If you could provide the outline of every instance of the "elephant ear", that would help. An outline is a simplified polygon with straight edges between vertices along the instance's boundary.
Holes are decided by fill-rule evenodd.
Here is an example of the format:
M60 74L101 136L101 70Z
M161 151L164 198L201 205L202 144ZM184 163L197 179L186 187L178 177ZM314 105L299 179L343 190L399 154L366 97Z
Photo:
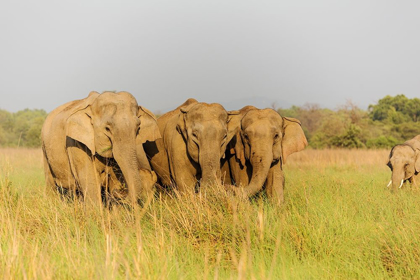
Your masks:
M185 119L189 110L197 104L196 100L190 98L181 106L179 108L180 112L178 118L177 126L176 127L177 131L183 135L186 140L187 138L187 131L185 123ZM192 102L188 102L191 100L193 100Z
M188 99L179 109L182 113L186 113L193 107L198 103L195 99Z
M283 130L282 151L282 155L283 163L285 163L286 159L289 155L299 151L303 150L308 144L307 140L301 127L301 124L299 120L292 118L283 117Z
M252 106L246 106L238 111L232 111L228 112L229 116L228 125L228 131L233 130L232 136L229 139L230 143L229 144L229 150L230 154L234 154L244 168L246 159L245 156L245 147L242 140L241 133L241 128L242 130L241 124L242 120L247 113L252 110L257 109L256 107ZM229 131L228 136L229 138Z
M410 146L415 152L415 171L418 172L420 171L420 155L419 157L420 149L420 135L418 135L415 137L405 142L404 144Z
M99 93L95 92L91 92L87 98L80 101L76 106L71 109L73 112L68 118L66 122L66 136L84 144L91 152L93 156L95 153L94 132L91 120L91 116L92 114L90 105L94 102L99 95Z
M140 130L136 140L137 143L139 143L143 144L148 141L153 142L158 139L162 137L161 136L158 125L157 126L157 121L153 113L151 112L147 109L141 106L139 106L138 117L140 120Z
M241 120L243 116L242 115L240 112L241 111L228 111L227 130L227 143L229 143L235 135L239 132Z

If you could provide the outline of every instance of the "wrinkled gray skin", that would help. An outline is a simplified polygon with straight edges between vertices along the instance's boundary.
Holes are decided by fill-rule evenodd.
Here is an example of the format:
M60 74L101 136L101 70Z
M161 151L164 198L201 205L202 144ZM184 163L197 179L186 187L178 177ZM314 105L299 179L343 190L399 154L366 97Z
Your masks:
M277 112L271 109L258 109L252 106L247 106L240 110L240 129L229 144L227 150L228 166L230 170L231 180L237 187L233 188L237 194L247 197L252 196L262 190L264 185L268 196L276 203L281 204L284 199L283 188L284 190L284 177L282 166L290 154L303 150L308 144L302 129L300 123L297 119L281 117ZM227 164L224 164L223 170L227 170Z
M391 180L388 185L388 187L391 186L391 190L394 191L397 189L402 187L404 181L408 180L413 186L417 186L418 182L418 174L420 170L420 159L419 155L420 149L420 134L402 144L397 145L393 147L390 153L389 158L388 165L392 172Z
M214 104L201 103L194 99L188 99L184 104L158 118L158 123L162 139L157 142L156 153L150 153L148 149L146 151L150 157L150 161L153 169L157 174L162 185L167 186L172 186L174 182L176 186L181 192L187 191L194 191L198 180L201 187L211 184L216 184L220 183L220 161L224 154L227 144L236 132L238 128L230 125L235 122L229 122L238 115L238 111L228 112L219 104Z
M131 203L135 203L139 198L144 199L150 195L157 177L151 169L142 146L146 141L154 141L160 137L156 121L153 115L148 110L138 106L137 102L133 96L126 92L107 92L100 94L92 91L87 98L70 102L59 107L49 114L43 126L41 135L44 158L44 167L47 184L53 189L59 189L81 193L86 203L101 204L101 189L105 187L111 192L124 193L121 189L124 183L128 189L128 198Z

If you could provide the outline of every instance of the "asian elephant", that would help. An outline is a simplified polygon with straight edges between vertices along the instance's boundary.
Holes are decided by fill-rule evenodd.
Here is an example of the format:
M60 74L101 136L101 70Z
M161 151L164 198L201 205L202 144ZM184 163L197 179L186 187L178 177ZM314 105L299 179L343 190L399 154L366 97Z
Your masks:
M105 188L110 192L126 193L130 202L134 203L149 196L153 189L157 177L151 169L142 145L147 141L154 141L161 138L155 117L150 111L138 105L136 100L129 92L105 92L101 94L92 91L87 98L70 102L55 109L48 116L43 126L41 134L44 159L44 168L47 185L54 189L66 190L80 193L83 197L85 202L96 204L101 203L101 191ZM121 190L123 184L129 189L125 192Z
M420 151L420 135L418 135L413 138L407 141L402 144L397 145L392 148L389 156L389 160L387 164L390 169L391 169L392 173L391 181L389 182L388 187L392 185L392 191L396 190L397 188L401 188L405 180L409 180L412 185L417 186L418 176L420 169L420 159L419 155Z
M276 203L281 204L284 199L283 188L284 190L284 182L283 165L290 154L303 150L308 144L300 123L297 119L292 118L282 117L275 111L271 109L258 109L252 106L246 106L240 110L240 129L232 139L228 145L226 156L231 177L232 183L237 186L232 188L237 194L246 197L253 196L265 187L268 197L274 200Z
M177 108L161 116L157 120L162 139L156 142L158 152L153 155L150 160L152 167L156 172L162 185L167 186L172 186L174 182L179 191L184 192L187 190L191 191L195 191L199 181L200 187L214 183L219 184L221 177L220 162L225 153L226 145L238 130L237 122L231 120L239 116L237 111L227 112L220 104L212 103L214 104L201 103L194 99L190 98Z

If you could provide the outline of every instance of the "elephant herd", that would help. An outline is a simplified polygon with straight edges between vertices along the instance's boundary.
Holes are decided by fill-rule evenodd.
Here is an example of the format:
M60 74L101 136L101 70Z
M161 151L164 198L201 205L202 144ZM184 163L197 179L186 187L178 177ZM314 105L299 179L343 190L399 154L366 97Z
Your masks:
M273 203L282 204L284 197L284 181L283 166L288 156L305 148L308 143L298 120L281 116L273 109L258 109L250 105L236 111L226 111L220 104L199 102L194 99L189 99L177 108L157 118L149 110L139 105L134 97L128 92L91 92L87 98L66 103L52 111L45 120L41 134L46 182L50 190L58 191L63 194L80 196L87 203L102 204L103 198L126 200L132 205L153 197L156 184L168 188L176 188L180 193L201 191L209 186L217 184L238 196L250 197L264 190ZM420 148L420 136L393 148L390 155L389 166L393 172L391 183L394 188L408 179L415 183L414 179L420 169L420 161L416 159Z
M304 149L308 144L298 119L282 117L272 109L258 109L252 106L247 106L237 111L227 111L219 104L206 104L191 98L177 108L156 119L150 111L138 105L136 100L129 92L91 92L87 98L66 103L52 111L45 120L41 134L46 182L48 187L61 193L81 196L86 203L101 204L104 197L127 200L131 203L137 203L153 196L156 183L167 188L176 188L181 193L190 191L196 192L215 184L223 185L227 189L237 195L249 197L265 189L268 197L280 204L283 200L284 177L282 167L289 155Z

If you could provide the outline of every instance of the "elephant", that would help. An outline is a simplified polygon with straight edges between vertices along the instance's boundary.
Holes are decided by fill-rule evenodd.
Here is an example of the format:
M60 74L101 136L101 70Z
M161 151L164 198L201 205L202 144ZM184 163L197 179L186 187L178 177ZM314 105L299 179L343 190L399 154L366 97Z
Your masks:
M407 141L402 144L399 144L393 147L389 155L389 160L387 164L390 169L391 169L392 173L391 181L388 183L388 187L391 186L391 190L394 191L398 188L401 188L404 182L404 181L408 180L413 186L417 186L418 176L420 169L420 135L418 135L413 138Z
M190 98L177 108L159 117L157 121L162 138L158 140L155 149L156 150L150 158L150 162L153 169L157 174L160 182L163 186L170 187L175 186L182 193L189 191L196 191L200 188L213 184L220 184L221 180L221 159L224 155L227 144L239 128L237 126L238 122L232 121L235 117L239 117L238 111L227 112L222 105L215 103L211 104L200 102L192 98ZM149 150L146 150L149 156Z
M148 198L152 193L157 178L151 168L143 147L143 143L155 141L161 137L159 131L156 119L152 113L143 107L138 105L134 96L127 92L105 92L101 94L92 91L87 98L70 102L60 106L51 112L45 120L41 133L45 177L47 186L52 189L81 194L86 203L101 204L101 195L103 190L121 195L125 193L130 203L136 203L140 199ZM124 184L129 191L123 191Z
M308 144L307 140L303 131L299 120L293 118L281 117L277 112L272 109L259 109L253 106L247 106L239 110L239 116L240 128L229 143L226 152L226 162L221 169L230 172L231 182L235 187L229 188L239 195L244 197L250 197L261 191L264 186L268 197L279 205L283 203L284 199L284 179L283 166L286 162L287 157L296 152L303 150Z

